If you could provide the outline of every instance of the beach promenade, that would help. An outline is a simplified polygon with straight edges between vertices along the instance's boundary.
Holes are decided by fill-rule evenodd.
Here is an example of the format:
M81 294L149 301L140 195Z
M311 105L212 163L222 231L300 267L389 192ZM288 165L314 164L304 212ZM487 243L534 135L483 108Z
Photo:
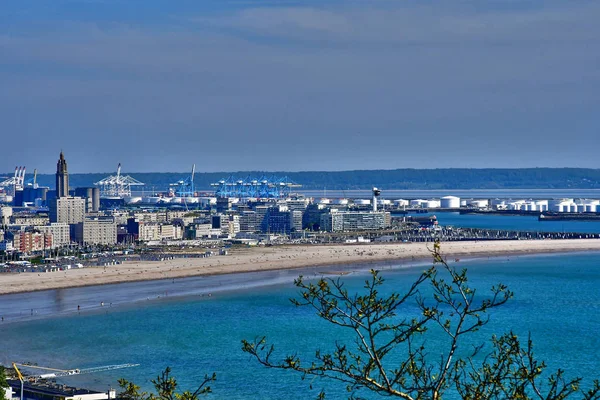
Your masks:
M313 245L292 245L235 249L228 255L203 258L178 258L162 261L127 262L107 267L92 267L45 273L12 273L0 274L0 294L27 292L52 289L163 279L269 270L288 269L316 266L328 266L385 262L397 262L429 259L432 244L419 243L368 244ZM534 240L455 242L446 242L442 244L442 253L449 261L458 258L562 252L600 251L600 239L572 239L570 240Z

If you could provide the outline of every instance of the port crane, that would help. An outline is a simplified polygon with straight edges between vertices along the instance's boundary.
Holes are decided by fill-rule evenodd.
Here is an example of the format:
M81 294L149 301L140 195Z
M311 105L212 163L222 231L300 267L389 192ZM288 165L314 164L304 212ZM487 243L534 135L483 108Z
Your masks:
M107 177L93 184L100 188L100 193L101 197L118 197L122 198L131 196L131 186L141 186L145 184L127 175L121 175L121 165L119 162L117 169L117 175Z
M195 193L194 180L196 166L193 164L191 172L191 175L184 179L178 181L169 185L170 187L170 191L176 196L185 198L186 197L193 197Z

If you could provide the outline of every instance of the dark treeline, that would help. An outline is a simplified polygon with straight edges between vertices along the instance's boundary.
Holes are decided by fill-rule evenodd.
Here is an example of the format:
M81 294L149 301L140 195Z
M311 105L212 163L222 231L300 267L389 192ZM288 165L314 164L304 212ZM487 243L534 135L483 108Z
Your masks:
M197 190L211 190L210 184L231 176L238 178L270 176L287 177L291 180L302 185L304 189L370 189L373 185L393 189L525 189L529 188L548 189L587 189L600 188L600 169L568 168L488 169L448 169L407 169L385 170L327 171L283 172L248 171L204 173L196 173L195 182ZM167 189L169 184L186 177L190 173L126 173L146 184L145 190L163 191ZM91 173L89 174L70 174L70 187L89 186L103 178L114 173ZM54 188L54 174L38 175L38 184ZM32 179L31 174L25 178ZM1 175L9 176L9 173Z

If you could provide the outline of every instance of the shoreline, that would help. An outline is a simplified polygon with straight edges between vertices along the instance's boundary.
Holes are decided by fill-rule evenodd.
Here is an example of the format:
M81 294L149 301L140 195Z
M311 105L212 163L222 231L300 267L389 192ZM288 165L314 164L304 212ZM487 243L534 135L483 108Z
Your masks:
M315 245L293 245L236 249L226 256L216 256L205 258L179 258L163 261L126 262L108 267L91 267L46 273L12 273L0 274L0 295L35 292L47 290L106 285L130 282L136 282L266 271L288 270L322 266L335 271L335 266L345 264L381 264L382 262L425 261L432 256L428 248L432 248L432 243L418 242L410 243ZM491 256L600 251L600 239L571 239L567 240L523 240L456 242L443 242L441 252L449 260L463 257L474 258L485 256Z

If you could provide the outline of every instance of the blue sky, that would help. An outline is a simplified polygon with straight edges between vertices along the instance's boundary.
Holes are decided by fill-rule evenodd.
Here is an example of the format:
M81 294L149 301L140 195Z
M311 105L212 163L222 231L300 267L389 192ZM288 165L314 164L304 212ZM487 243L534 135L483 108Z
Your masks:
M52 173L60 149L64 150L71 172L112 172L120 161L125 172L187 171L194 162L198 171L275 170L327 170L462 167L597 167L600 128L600 1L398 1L390 0L354 1L218 0L186 1L130 0L3 0L0 9L0 171L12 171L17 164Z

